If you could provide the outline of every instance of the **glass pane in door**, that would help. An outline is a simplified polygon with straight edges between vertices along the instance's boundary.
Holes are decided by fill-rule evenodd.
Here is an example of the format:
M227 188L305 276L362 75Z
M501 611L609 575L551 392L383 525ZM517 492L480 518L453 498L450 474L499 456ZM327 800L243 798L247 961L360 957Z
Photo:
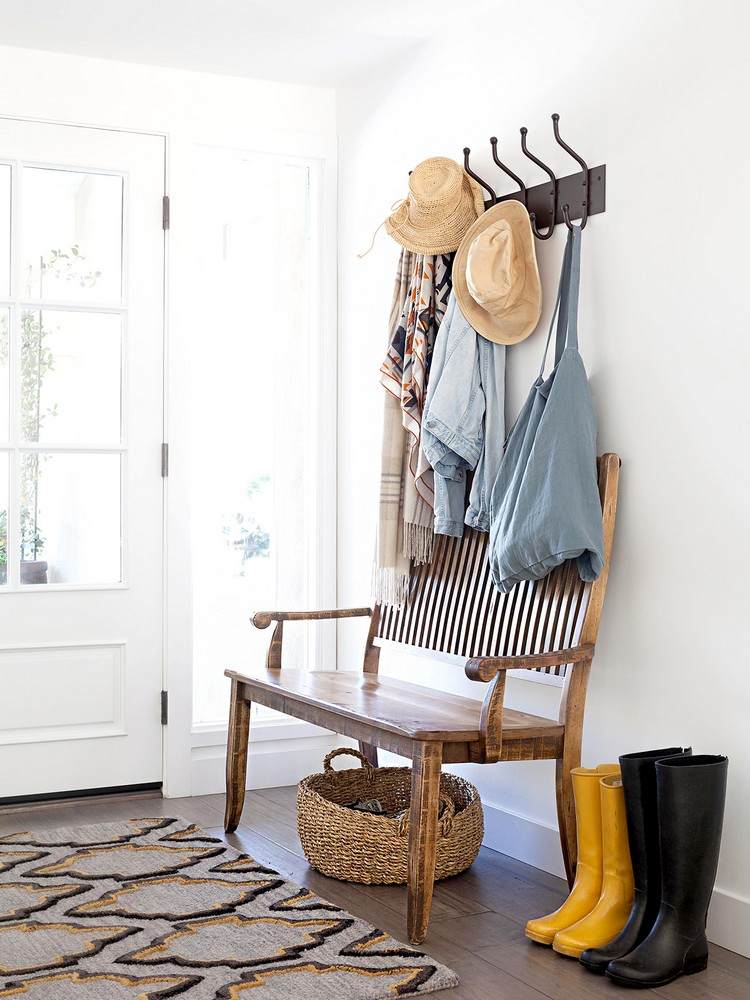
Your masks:
M4 164L0 164L0 296L6 296L10 295L11 225L11 166Z
M21 243L22 247L21 294L26 300L120 303L122 296L123 224L123 178L115 175L36 167L23 167L21 179Z
M121 317L115 314L46 310L23 310L21 317L21 432L25 441L51 443L80 444L84 443L119 444L121 437Z
M33 451L25 450L20 455L21 583L30 585L49 584L113 584L121 581L121 458L119 454L96 454Z

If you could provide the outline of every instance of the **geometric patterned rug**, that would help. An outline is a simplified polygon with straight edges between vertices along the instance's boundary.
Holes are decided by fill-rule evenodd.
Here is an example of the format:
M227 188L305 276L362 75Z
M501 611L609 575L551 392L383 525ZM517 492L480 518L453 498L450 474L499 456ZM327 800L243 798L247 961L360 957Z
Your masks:
M185 821L160 817L0 837L0 997L28 1000L236 1000L364 1000L419 995L453 987L459 980L451 970L301 887Z

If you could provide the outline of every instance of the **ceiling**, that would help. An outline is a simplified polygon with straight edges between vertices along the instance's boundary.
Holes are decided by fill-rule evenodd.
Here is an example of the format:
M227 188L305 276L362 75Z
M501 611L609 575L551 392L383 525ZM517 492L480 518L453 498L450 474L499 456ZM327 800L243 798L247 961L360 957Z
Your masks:
M119 60L273 80L335 86L420 44L458 15L455 0L432 0L426 5L416 0L264 0L23 0L0 0L0 43ZM463 0L462 13L491 5L492 0Z

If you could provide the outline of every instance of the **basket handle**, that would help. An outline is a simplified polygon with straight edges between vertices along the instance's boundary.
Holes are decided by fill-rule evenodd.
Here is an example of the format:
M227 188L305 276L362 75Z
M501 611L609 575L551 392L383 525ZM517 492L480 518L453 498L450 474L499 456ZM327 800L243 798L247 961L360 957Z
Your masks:
M439 803L444 806L443 814L439 822L439 832L442 837L446 837L450 835L453 825L455 813L455 803L447 794L441 793L439 797ZM408 835L410 810L408 808L399 820L398 835L402 837Z
M353 756L359 760L367 775L368 780L372 779L374 770L373 766L367 758L357 750L350 748L342 747L333 750L326 755L323 762L323 772L328 773L333 772L332 763L333 759L341 755L349 755Z

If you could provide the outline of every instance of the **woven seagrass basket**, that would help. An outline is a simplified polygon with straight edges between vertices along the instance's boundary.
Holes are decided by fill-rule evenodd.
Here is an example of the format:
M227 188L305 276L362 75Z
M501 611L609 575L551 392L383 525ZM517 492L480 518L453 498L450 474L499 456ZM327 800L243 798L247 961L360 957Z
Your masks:
M324 759L323 772L308 776L299 783L297 799L297 825L304 853L311 866L326 875L342 880L371 884L405 884L408 879L408 833L412 770L407 767L374 767L356 750L341 748L330 752ZM444 772L441 776L440 812L436 858L436 879L443 879L461 873L471 866L478 853L483 838L483 812L478 790L463 778ZM381 816L345 807L349 802L378 799L389 815ZM341 754L351 754L360 760L363 767L338 771L332 768L331 761Z

